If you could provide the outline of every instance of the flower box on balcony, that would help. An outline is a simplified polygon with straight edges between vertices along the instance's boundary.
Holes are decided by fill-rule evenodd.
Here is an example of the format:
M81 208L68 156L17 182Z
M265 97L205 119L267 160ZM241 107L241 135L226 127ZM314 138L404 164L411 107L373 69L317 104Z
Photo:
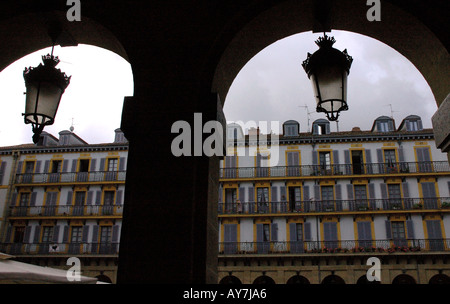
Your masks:
M422 209L423 208L423 204L419 203L415 203L417 204L414 204L412 208L415 209Z
M444 202L441 204L441 208L448 209L450 209L450 202Z

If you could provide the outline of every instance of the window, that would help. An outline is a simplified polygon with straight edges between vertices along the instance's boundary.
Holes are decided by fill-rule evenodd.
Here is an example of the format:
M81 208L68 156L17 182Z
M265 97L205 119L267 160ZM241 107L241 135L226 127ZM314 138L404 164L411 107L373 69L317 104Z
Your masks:
M268 224L263 224L263 242L269 242L270 240L270 225Z
M105 191L104 196L104 205L113 205L115 193L115 191Z
M403 246L407 243L405 241L406 239L405 226L403 221L394 221L392 222L391 223L392 233L392 237L396 246Z
M54 228L53 226L45 226L43 227L42 238L42 243L47 243L52 242L53 238L53 234Z
M85 201L86 193L85 191L77 191L75 194L75 205L80 206L80 205L84 205Z
M322 207L324 210L325 211L333 211L334 209L334 203L333 186L322 186L321 189Z
M328 121L321 119L319 121L315 121L313 124L313 134L316 135L322 135L329 134L330 132L330 125Z
M81 159L80 161L79 168L79 172L88 172L89 170L89 164L90 160L88 159Z
M287 161L288 168L287 169L288 176L299 176L300 174L299 160L300 156L299 157L299 152L295 151L291 151L293 152L288 152L286 153Z
M296 226L296 240L299 241L303 240L303 224L301 223L297 223Z
M263 213L267 213L268 211L269 206L268 201L269 203L269 192L267 187L261 187L257 188L257 204L258 212Z
M285 130L284 135L287 136L297 136L298 134L298 126L293 124L294 125L285 125Z
M112 253L113 248L111 242L112 244L112 226L101 226L100 239L100 253L106 254L107 253Z
M72 226L71 233L69 248L69 251L71 254L75 254L80 253L82 240L82 226Z
M268 188L266 187L259 187L261 188L257 188L257 201L260 202L268 202L269 200Z
M418 121L416 120L414 121L408 121L407 124L407 131L418 131L419 129L418 125Z
M25 170L23 178L23 182L28 183L28 182L32 182L32 177L33 179L32 173L34 172L34 168L35 162L33 161L26 161L25 164Z
M74 226L72 227L71 236L71 243L81 243L82 241L82 226Z
M389 184L387 185L388 189L389 205L389 209L393 209L395 210L402 209L402 205L400 188L400 184Z
M326 134L326 125L322 124L318 124L318 133L319 135Z
M52 163L52 168L51 173L57 173L61 172L61 168L62 162L61 160L53 160Z
M269 173L269 168L268 170L269 164L269 155L266 153L261 153L263 154L258 153L256 156L257 178L258 177L267 177Z
M358 221L357 224L358 240L359 246L366 247L368 247L372 245L372 243L371 222L369 221Z
M30 198L30 193L28 192L22 192L20 195L19 206L22 206L23 207L28 205Z
M337 248L338 246L337 222L324 222L323 224L323 228L324 246L327 248Z
M385 149L384 152L384 159L386 164L391 165L395 163L396 163L395 149Z
M114 203L115 191L105 191L104 194L104 204L102 210L103 208L103 215L112 215L113 213L113 207Z
M83 215L84 211L84 208L86 193L85 191L76 191L75 194L75 203L73 209L73 215Z
M34 169L35 162L33 161L26 161L25 164L25 173L33 173Z
M301 210L301 191L300 187L288 187L289 208L289 211L292 212Z
M231 213L236 211L236 204L235 206L236 200L236 189L232 188L228 188L226 189L225 190L225 209L226 213Z
M117 171L118 169L118 159L116 158L112 158L108 159L108 164L107 171Z
M328 151L324 152L319 152L319 164L321 169L323 170L327 170L331 169L331 159L330 152Z
M367 205L367 195L366 186L364 185L354 185L355 201L357 210L367 210L368 206Z
M389 132L389 122L387 121L379 121L381 122L377 122L378 133L379 132Z
M225 156L225 160L224 177L227 178L236 178L237 166L237 155L232 155L228 156Z
M25 231L25 227L23 226L18 226L20 227L15 227L14 233L14 237L13 242L16 243L23 243Z

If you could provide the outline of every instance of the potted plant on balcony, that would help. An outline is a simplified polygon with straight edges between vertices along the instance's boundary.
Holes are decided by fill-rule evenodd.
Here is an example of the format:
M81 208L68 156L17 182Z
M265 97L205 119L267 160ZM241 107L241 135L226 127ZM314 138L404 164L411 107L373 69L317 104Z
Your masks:
M401 208L401 204L397 203L396 204L392 204L391 206L393 211L394 210L400 210Z
M441 207L442 208L446 209L450 209L450 202L446 201L444 202L442 202Z
M415 203L412 208L415 209L422 209L423 208L423 204L421 203Z

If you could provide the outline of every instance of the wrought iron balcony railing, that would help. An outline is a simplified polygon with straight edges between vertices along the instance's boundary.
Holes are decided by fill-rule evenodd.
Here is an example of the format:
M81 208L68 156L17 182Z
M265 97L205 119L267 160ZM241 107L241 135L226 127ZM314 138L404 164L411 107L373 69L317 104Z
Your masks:
M450 239L385 239L383 240L348 240L326 241L281 241L259 242L223 242L219 243L219 255L260 254L300 254L323 253L343 253L347 254L360 253L392 253L397 252L450 251Z
M367 211L371 212L391 210L439 210L448 209L450 212L450 197L437 197L433 198L406 198L384 199L337 200L306 201L288 202L252 202L230 203L218 203L218 214L268 214L291 213L335 212L346 212Z
M32 217L49 216L56 217L79 216L122 216L123 210L123 205L61 205L57 206L16 206L10 207L9 217Z
M219 177L223 179L241 179L279 177L294 177L317 176L357 175L365 174L370 175L402 174L421 173L433 173L450 172L450 164L446 161L436 161L434 162L410 162L388 163L370 163L354 165L350 164L320 165L283 166L267 167L250 167L228 168L221 168Z
M82 242L72 243L59 243L48 242L44 243L0 243L0 252L1 252L13 255L83 255L118 255L119 251L119 243L113 243L109 242L105 243L102 242L98 243L86 243Z
M96 182L119 181L125 181L126 175L126 171L94 171L90 172L71 172L49 173L32 173L16 174L15 180L15 184L31 184L54 183L66 183L89 182Z

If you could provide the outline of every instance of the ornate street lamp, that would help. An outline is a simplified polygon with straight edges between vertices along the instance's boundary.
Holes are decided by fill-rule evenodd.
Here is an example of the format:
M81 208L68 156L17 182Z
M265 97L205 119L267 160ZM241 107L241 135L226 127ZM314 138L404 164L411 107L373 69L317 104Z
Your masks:
M342 52L332 47L335 42L334 37L329 37L325 34L315 42L320 48L313 54L308 53L307 59L303 61L302 65L312 83L317 104L316 111L326 113L328 120L334 121L338 120L339 112L348 110L347 101L347 77L349 73L351 64L353 60L347 53L346 49Z
M60 61L57 56L53 56L53 46L52 52L42 57L43 65L41 64L34 68L30 67L25 69L23 73L26 89L26 96L25 113L23 113L25 124L32 124L33 134L33 142L37 143L45 126L53 124L55 117L62 95L69 84L71 76L68 76L59 69L54 68Z

